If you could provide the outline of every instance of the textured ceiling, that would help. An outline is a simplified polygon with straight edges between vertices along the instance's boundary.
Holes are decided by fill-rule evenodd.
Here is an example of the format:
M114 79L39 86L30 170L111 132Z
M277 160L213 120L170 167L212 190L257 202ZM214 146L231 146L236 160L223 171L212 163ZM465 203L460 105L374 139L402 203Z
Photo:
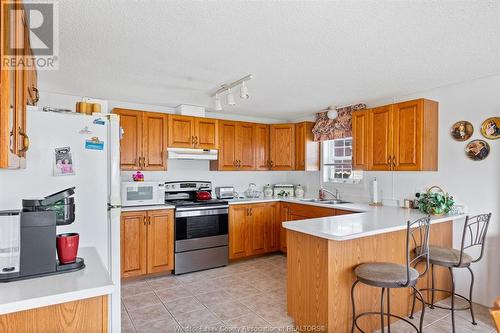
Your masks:
M60 70L40 72L40 90L125 101L171 106L183 103L214 107L210 94L222 83L229 82L249 73L255 74L248 85L251 97L248 101L237 98L235 108L224 105L224 112L289 119L319 110L330 104L341 105L357 102L368 102L419 91L451 83L467 80L500 72L500 1L214 1L137 1L82 0L59 2L60 24Z

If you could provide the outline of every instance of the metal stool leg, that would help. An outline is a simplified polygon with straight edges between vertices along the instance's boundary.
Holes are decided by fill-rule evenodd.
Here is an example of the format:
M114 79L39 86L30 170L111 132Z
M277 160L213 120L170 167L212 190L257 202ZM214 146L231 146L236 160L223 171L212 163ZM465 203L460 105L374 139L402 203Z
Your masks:
M434 264L431 264L431 299L430 308L433 309L434 309L434 305L435 293L434 288L435 290L435 279L434 268Z
M452 287L452 291L451 296L452 294L451 306L451 310L452 328L452 332L455 333L455 315L454 311L455 311L454 303L455 287L455 283L454 278L453 271L452 267L449 267L450 276L451 276Z
M472 297L474 282L474 275L472 270L469 265L469 267L467 267L471 275L471 280L469 296L469 303L472 320L472 324L477 326L477 322L475 320L475 318L473 310Z
M391 331L390 326L390 308L390 288L387 288L387 309L388 329L388 333L392 332Z
M381 297L380 310L381 328L381 333L384 333L385 329L384 331L384 296L385 288L382 288L381 291Z
M425 311L426 306L425 301L421 292L415 287L414 288L413 286L415 298L416 296L417 292L419 296L421 301L422 301L422 309L420 317L419 326L419 333L422 333L423 323L424 319Z
M415 289L417 288L412 288L413 290L413 296L411 312L409 318L412 319L414 318L415 305L416 301L416 293Z
M352 310L352 317L353 315L352 324L351 333L354 333L355 327L355 323L356 313L355 308L354 291L355 287L359 282L359 280L356 280L352 286L351 291Z

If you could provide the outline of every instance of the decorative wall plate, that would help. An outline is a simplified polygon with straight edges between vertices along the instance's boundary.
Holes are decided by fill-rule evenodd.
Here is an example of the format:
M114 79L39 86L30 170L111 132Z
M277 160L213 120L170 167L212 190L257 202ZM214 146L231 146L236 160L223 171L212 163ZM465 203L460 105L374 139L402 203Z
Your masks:
M500 117L492 117L487 119L482 123L481 128L481 132L484 137L490 139L499 139L500 137Z
M488 156L490 152L490 148L489 144L485 141L484 140L476 139L477 140L473 140L468 143L465 149L466 154L471 160L478 161L483 160Z
M451 128L451 136L457 141L464 141L469 139L472 135L474 131L474 127L473 126L470 122L466 121L457 121Z

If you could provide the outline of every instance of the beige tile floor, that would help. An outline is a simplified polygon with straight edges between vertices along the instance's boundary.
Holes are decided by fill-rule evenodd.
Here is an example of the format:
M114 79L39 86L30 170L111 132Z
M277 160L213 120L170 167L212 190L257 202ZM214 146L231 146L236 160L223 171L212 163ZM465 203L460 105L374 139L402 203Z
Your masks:
M122 333L135 332L246 332L281 332L294 331L292 319L286 314L286 256L276 254L231 264L226 267L177 276L170 275L162 277L144 279L122 283ZM456 320L457 332L493 332L493 327L486 309L477 305L477 318L480 325L472 326L469 322L469 312L457 312ZM451 332L451 320L447 311L437 309L425 311L425 332L438 333ZM412 332L405 327L396 322L391 327L391 333Z

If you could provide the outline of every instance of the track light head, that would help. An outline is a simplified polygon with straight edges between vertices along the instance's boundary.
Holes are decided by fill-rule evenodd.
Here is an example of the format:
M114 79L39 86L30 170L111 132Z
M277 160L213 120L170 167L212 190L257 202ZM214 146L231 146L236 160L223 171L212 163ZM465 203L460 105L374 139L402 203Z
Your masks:
M227 104L233 106L235 105L235 101L233 93L232 94L230 87L227 91Z
M216 94L215 97L215 109L216 111L220 111L222 110L222 106L220 98L218 94Z
M243 81L240 88L240 98L243 99L248 99L249 97L248 89L245 81Z

